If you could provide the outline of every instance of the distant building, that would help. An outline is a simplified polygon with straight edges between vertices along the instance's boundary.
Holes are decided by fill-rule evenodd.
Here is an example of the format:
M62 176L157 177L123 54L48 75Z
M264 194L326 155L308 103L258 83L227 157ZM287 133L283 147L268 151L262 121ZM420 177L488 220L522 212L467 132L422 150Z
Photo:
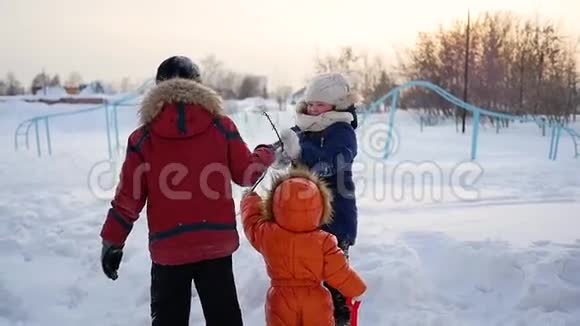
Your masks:
M67 94L70 95L78 95L80 92L80 88L77 86L64 86L64 88Z

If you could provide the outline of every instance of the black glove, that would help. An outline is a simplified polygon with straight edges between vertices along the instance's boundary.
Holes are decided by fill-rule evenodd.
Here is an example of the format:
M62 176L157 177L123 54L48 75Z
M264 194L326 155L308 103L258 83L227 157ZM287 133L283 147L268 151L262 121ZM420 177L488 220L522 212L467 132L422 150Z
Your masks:
M115 280L119 277L117 271L118 271L123 254L123 247L114 246L104 241L101 254L101 262L103 271L109 279Z

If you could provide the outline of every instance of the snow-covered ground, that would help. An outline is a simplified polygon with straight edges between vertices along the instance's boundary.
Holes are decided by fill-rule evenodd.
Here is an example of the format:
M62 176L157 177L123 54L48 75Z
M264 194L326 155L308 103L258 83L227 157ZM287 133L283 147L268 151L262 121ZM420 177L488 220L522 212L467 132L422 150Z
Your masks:
M478 161L468 162L470 136L457 134L453 125L427 127L422 133L410 113L400 112L397 117L396 154L386 161L380 160L386 115L378 115L367 119L359 130L359 155L355 166L360 214L358 243L351 250L352 263L369 284L369 290L361 308L361 325L430 325L435 326L474 325L580 325L580 160L573 159L573 144L567 136L563 137L557 162L548 161L549 137L542 137L536 125L516 123L496 134L494 127L483 128ZM147 325L149 321L149 262L145 216L139 220L128 240L118 280L111 282L101 273L99 232L111 199L110 168L107 163L107 147L103 111L97 111L81 116L64 117L51 121L53 156L37 158L32 137L30 151L14 152L13 132L20 121L39 114L72 110L70 105L54 106L8 101L0 105L0 325L87 325ZM252 250L242 235L242 245L234 257L237 285L246 325L264 325L263 303L268 281L260 255ZM258 114L249 112L235 115L241 133L250 146L274 140L274 134L265 119ZM122 143L136 123L135 108L122 108L120 118ZM199 301L194 293L191 325L203 325ZM273 120L280 126L288 126L293 122L289 113L272 113Z

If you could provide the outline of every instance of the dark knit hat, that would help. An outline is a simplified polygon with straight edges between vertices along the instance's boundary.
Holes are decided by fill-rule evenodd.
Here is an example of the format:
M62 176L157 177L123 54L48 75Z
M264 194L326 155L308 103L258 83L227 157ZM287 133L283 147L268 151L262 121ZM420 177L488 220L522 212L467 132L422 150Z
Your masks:
M157 70L156 83L159 83L165 80L176 78L180 78L193 80L201 83L201 79L199 67L195 64L188 58L184 56L172 56L161 63Z

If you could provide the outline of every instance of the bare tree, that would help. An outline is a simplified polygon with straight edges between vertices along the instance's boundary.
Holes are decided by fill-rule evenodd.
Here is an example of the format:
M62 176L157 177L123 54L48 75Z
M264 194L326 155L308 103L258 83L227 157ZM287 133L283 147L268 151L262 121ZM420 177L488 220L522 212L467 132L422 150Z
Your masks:
M212 88L216 90L225 98L232 98L240 96L239 91L246 76L227 68L222 61L212 54L200 60L200 66L202 77L202 82ZM261 90L263 93L264 89Z
M327 55L323 57L317 57L315 61L316 73L335 72L339 72L344 74L349 78L353 88L362 94L365 104L369 104L379 97L378 93L383 91L388 92L385 88L394 85L389 81L392 81L391 72L389 72L380 56L369 57L369 54L365 51L357 51L351 47L342 47L336 55ZM377 90L379 84L381 89ZM384 84L380 85L381 80Z
M32 94L36 94L39 90L44 90L49 86L50 82L50 77L46 74L44 72L37 74L33 79L31 85L30 90Z
M49 85L49 86L54 87L62 86L61 85L60 78L58 74L57 75L53 75L55 76L50 80Z
M261 96L263 95L263 86L260 77L248 75L244 77L238 91L238 99L242 99Z
M373 91L370 97L374 100L372 101L377 100L384 95L385 95L395 87L396 87L396 84L386 71L381 71L380 74L378 81L375 85Z
M442 85L442 69L441 61L438 55L439 51L439 44L434 34L419 33L415 46L412 50L409 51L408 62L401 61L401 70L404 76L409 80L422 80L431 82L438 85ZM428 110L442 109L444 104L442 100L434 94L423 89L415 88L406 92L401 100L404 107L421 108Z
M10 96L19 95L24 93L24 88L22 87L20 82L16 79L15 75L11 72L8 72L6 78L6 82L7 88L6 95Z
M222 90L222 92L231 92L233 97L239 97L239 90L242 84L244 77L240 74L233 71L225 71L221 81L220 81L218 89Z
M484 13L475 20L471 29L468 67L469 68L468 80L469 101L477 105L499 111L521 114L542 114L553 120L569 119L578 105L578 80L576 48L565 42L563 35L553 23L521 19L510 13ZM448 28L441 28L437 33L423 33L419 35L416 45L409 52L408 60L401 64L401 69L407 79L420 79L430 81L441 86L457 96L461 95L462 85L465 79L459 62L464 62L462 53L466 52L465 34L459 22ZM420 90L412 90L405 94L403 101L417 107L432 107L445 111L446 104Z
M355 72L360 59L360 56L357 55L352 47L348 46L340 49L337 56L331 55L327 55L323 57L316 57L315 62L315 69L316 73L335 72L341 72L349 75Z
M220 88L221 84L226 73L224 67L223 62L220 61L212 54L200 60L202 80L205 84L215 88Z

